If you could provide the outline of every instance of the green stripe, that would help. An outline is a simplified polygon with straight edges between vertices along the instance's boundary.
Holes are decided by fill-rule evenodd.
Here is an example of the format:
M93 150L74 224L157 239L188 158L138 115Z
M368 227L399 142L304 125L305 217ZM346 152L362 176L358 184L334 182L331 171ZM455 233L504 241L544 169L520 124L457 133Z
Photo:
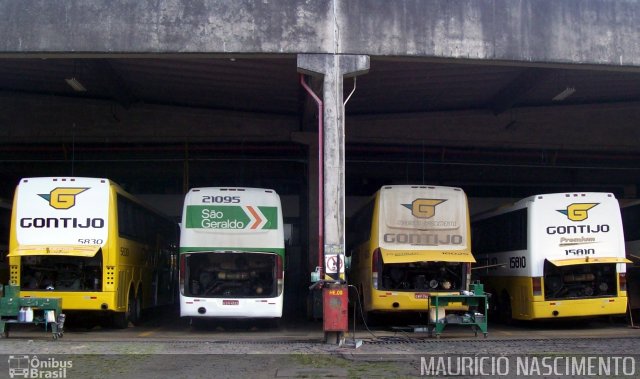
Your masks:
M209 251L240 251L245 252L268 253L275 253L283 257L284 257L285 253L285 248L248 248L226 247L180 247L180 253L200 252Z

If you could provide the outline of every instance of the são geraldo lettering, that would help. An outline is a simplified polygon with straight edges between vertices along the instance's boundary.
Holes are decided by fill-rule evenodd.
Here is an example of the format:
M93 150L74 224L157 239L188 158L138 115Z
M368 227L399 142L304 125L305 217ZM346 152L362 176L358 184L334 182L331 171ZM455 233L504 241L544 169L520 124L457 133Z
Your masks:
M217 210L203 209L201 213L202 220L201 225L202 228L213 229L243 229L246 225L241 221L235 220L223 219L224 215L222 211Z

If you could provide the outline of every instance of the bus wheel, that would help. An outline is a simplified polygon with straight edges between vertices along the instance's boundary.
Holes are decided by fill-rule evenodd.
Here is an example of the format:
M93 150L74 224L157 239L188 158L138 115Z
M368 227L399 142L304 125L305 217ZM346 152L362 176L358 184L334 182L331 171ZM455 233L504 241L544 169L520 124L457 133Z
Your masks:
M112 324L115 328L120 329L125 329L128 327L129 321L133 322L132 318L134 317L136 304L136 300L132 289L130 289L127 303L125 312L117 312L113 314Z
M133 307L130 312L130 320L134 325L138 325L142 318L142 291L140 288L138 291L138 295L132 298L130 297L129 301L133 303Z
M513 323L512 312L512 307L510 297L507 292L502 292L501 299L499 304L500 308L498 310L499 316L499 320L501 323L509 325Z
M500 298L496 295L495 295L489 298L488 314L489 318L492 322L499 322L501 317L500 313L501 307L501 302Z
M125 329L128 327L128 323L129 321L127 316L127 312L116 312L112 314L112 318L111 323L114 328L119 329Z

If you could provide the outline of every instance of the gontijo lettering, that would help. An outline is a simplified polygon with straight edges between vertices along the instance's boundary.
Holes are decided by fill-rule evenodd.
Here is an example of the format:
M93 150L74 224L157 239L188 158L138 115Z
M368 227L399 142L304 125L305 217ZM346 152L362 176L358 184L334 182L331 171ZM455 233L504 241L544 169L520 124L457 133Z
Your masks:
M46 218L38 217L32 218L30 217L20 218L20 226L23 228L61 228L65 229L84 228L104 228L105 224L105 220L102 218L90 218L88 217L84 219L72 218L56 218L50 217Z

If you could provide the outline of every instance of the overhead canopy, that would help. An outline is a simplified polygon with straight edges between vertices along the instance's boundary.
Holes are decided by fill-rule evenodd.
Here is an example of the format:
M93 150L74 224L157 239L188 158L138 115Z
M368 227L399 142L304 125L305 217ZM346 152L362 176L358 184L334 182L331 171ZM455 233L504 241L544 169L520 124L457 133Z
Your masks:
M55 255L62 256L69 256L92 257L100 250L100 245L22 245L10 252L8 256L51 256Z
M417 250L392 250L380 248L381 251L383 262L387 264L394 263L407 263L427 261L458 262L465 262L476 263L470 251L439 251Z
M587 257L580 258L564 259L548 260L553 264L558 267L574 265L583 264L608 263L633 263L633 262L623 257Z

